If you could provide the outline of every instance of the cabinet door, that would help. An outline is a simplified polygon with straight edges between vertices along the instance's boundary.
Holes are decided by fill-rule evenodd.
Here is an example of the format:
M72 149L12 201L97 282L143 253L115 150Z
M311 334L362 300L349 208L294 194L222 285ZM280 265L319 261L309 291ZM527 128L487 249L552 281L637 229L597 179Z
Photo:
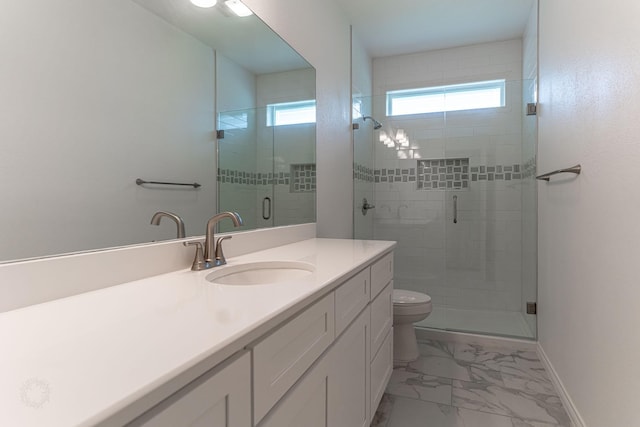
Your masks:
M371 350L370 357L372 361L376 356L383 343L383 342L392 326L393 316L393 304L392 300L393 284L392 280L385 288L371 303Z
M370 292L371 299L374 299L386 286L393 278L394 258L393 251L376 262L371 267L371 294Z
M266 416L259 425L259 427L325 427L338 426L328 422L327 416L328 362L323 358L304 375L287 393Z
M363 311L336 342L326 357L330 363L328 396L329 394L329 426L335 426L364 427L369 426L370 400L370 388L369 384L370 378L369 348L370 344L369 327L369 308Z
M273 406L331 344L334 338L334 294L331 293L292 319L255 345L253 351L254 422L258 423L268 412Z
M248 351L239 357L211 370L153 408L129 424L129 426L162 427L251 427L250 364L250 355Z
M370 300L370 270L368 267L363 270L336 289L335 294L335 333L336 337L341 334L344 330L368 304Z
M378 352L371 363L371 406L372 418L381 400L392 373L393 369L393 328L391 328L384 339Z

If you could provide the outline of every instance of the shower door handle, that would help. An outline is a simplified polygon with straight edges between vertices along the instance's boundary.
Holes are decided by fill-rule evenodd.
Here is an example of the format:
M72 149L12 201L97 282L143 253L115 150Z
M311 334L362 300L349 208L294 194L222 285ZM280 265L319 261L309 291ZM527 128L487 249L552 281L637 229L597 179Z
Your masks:
M453 199L453 223L456 224L457 222L457 200L458 196L454 194Z
M269 197L265 197L262 202L262 216L264 220L269 220L271 216L271 200Z

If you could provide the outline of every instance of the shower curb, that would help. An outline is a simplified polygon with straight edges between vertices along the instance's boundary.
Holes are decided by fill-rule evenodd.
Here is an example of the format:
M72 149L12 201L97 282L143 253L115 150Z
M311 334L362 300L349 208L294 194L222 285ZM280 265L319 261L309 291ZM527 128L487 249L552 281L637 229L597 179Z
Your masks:
M488 346L502 346L524 348L533 351L537 351L537 341L507 337L501 337L461 332L445 331L419 327L415 329L417 339L430 339L442 341L470 344L476 344Z

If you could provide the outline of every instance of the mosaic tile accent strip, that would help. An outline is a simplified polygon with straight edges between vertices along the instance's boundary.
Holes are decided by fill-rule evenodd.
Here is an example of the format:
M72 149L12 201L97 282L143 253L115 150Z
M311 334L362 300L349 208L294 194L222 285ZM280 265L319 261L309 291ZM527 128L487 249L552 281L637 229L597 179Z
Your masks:
M357 163L353 163L353 176L354 180L358 180L368 182L374 182L374 169L361 165Z
M306 164L291 164L291 174L290 193L314 192L316 189L316 165L312 163Z
M523 171L522 172L522 178L528 178L536 175L536 162L535 158L532 158L525 162L522 166Z
M245 184L246 185L260 185L264 175L264 180L268 181L266 174L259 174L255 172L242 171L230 169L222 169L218 168L218 174L217 179L219 183ZM271 175L270 180L274 179ZM260 178L257 176L260 175Z
M217 178L219 183L225 183L249 185L290 185L290 173L281 172L277 173L270 172L266 173L241 171L229 169L218 169L218 174Z
M470 169L472 182L481 181L503 181L519 180L523 178L522 165L518 164L514 164L512 165L480 166L470 167Z
M416 182L416 170L415 166L410 168L386 168L378 169L374 170L374 179L376 183L383 183L406 182Z
M417 184L419 190L452 190L467 189L469 185L469 158L457 158L453 159L443 159L417 160L418 171Z
M382 168L373 170L374 183L417 182L417 190L464 190L474 183L480 181L508 181L524 179L536 175L536 158L530 159L523 164L470 166L470 158L454 158L452 159L439 159L417 160L417 168Z

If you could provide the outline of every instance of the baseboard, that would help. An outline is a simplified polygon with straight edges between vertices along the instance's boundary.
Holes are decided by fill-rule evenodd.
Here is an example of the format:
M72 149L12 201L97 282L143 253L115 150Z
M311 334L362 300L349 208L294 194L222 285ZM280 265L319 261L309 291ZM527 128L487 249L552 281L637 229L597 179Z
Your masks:
M572 423L573 427L587 427L586 424L580 415L577 409L563 384L540 343L538 341L537 346L537 352L540 359L549 375L552 382L555 388L558 393L564 407Z
M514 346L520 348L526 348L527 350L536 351L537 347L537 342L532 340L528 340L513 338L488 336L486 335L447 331L416 327L415 330L418 339L428 339L451 342L455 342L469 344L475 344L487 346L498 346L507 347Z

